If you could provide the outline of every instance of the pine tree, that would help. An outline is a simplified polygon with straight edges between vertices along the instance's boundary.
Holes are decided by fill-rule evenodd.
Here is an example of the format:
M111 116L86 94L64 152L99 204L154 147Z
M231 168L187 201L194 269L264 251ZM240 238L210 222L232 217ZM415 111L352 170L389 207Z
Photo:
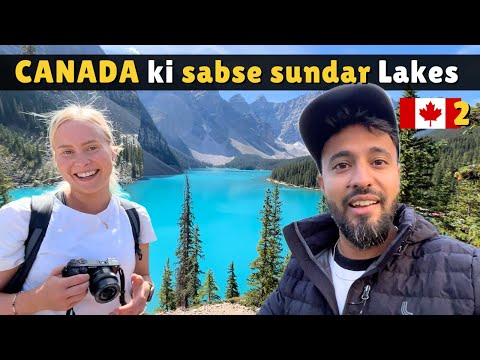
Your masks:
M192 211L192 202L188 175L185 175L185 180L184 201L182 207L182 211L179 222L180 230L180 234L176 251L177 262L176 279L176 285L177 307L188 308L192 299L189 292L189 288L191 269L191 260L190 255L192 251L194 231L193 225L194 219L194 215Z
M432 207L433 212L445 212L448 206L451 201L452 196L454 195L455 189L457 182L454 176L454 171L446 171L438 180L434 180L435 186L431 191L432 196L434 199L434 203Z
M282 203L280 197L279 187L277 183L275 183L272 195L272 210L270 219L269 242L270 271L272 275L271 282L266 286L272 291L277 286L283 272L283 259L282 255L283 249L282 243L281 216L281 207Z
M284 259L282 269L282 273L286 271L285 270L291 258L291 252L289 248L287 252L287 253Z
M261 212L260 210L261 217L260 219L262 226L260 233L260 237L257 248L258 257L248 266L253 270L248 279L246 279L250 289L245 293L247 304L255 306L260 306L268 295L266 288L267 279L269 275L268 272L268 232L272 206L271 201L271 193L270 189L267 189L265 195L264 203Z
M464 135L470 132L474 129L476 129L480 128L480 103L477 103L476 106L472 107L471 108L469 115L469 124L464 131Z
M246 293L246 303L253 306L260 306L266 298L277 286L283 270L282 247L280 240L279 226L280 216L280 207L281 203L278 196L278 188L272 193L270 189L266 189L264 204L261 211L261 219L262 226L259 241L257 245L257 250L258 256L250 265L252 272L246 281L250 288Z
M329 210L328 205L326 201L326 199L323 193L322 193L319 199L317 206L317 210L318 210L320 214L325 213L327 213Z
M206 303L211 304L220 301L220 297L218 294L219 287L216 284L212 270L208 269L205 277L205 281L203 286L199 290L198 298L198 302Z
M200 259L204 259L204 257L202 249L199 228L198 224L195 226L192 241L192 248L190 256L190 270L188 286L188 293L190 298L195 302L198 297L198 292L201 286L200 275L204 273L200 268Z
M437 130L427 135L442 145L438 161L435 165L432 181L435 185L429 192L430 197L434 200L433 212L440 213L445 213L447 209L447 205L451 202L454 191L458 183L453 174L461 167L480 162L480 126L474 129L466 128L471 131L463 130Z
M159 311L166 310L164 311L174 310L176 307L176 301L175 292L172 283L172 273L170 267L170 260L168 257L167 260L162 278L162 284L160 290L158 294L159 298L159 308L155 311Z
M239 297L240 295L238 288L236 277L234 270L234 263L233 260L229 266L228 271L229 275L227 281L227 288L225 294L225 298L228 299Z
M415 171L414 154L413 144L414 140L413 136L418 131L415 129L399 129L400 149L400 162L402 170L401 187L399 201L411 205L414 200L413 197L415 182L414 175ZM416 91L406 90L401 97L408 98L418 98ZM399 106L397 109L397 118L399 122L400 116L401 116Z
M0 169L0 207L6 204L12 200L12 198L9 193L13 186L12 184L12 180L9 178L5 177L3 172L1 168Z
M442 226L438 227L446 234L453 237L476 246L480 246L480 164L473 164L468 166L462 167L454 174L457 181L454 194L451 199L448 205L446 215L442 218Z
M399 201L414 207L432 207L434 202L431 195L431 190L434 186L432 180L434 168L438 158L440 144L438 144L432 139L428 137L416 137L417 129L399 129L400 147L400 161L402 174L401 179L401 188L399 196ZM403 94L403 98L417 98L417 92L414 90L405 90ZM397 119L399 120L401 116L399 106L396 110Z

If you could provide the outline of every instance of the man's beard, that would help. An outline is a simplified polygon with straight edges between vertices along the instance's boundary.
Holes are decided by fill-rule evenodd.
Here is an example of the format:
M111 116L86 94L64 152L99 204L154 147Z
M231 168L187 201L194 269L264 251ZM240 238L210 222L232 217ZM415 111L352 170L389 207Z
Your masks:
M355 190L343 199L342 203L344 212L326 198L327 204L332 217L339 229L350 242L356 247L363 250L380 245L386 241L390 229L393 225L394 218L399 202L395 199L389 209L386 208L386 199L384 195L369 188ZM349 206L348 204L353 196L371 194L379 198L379 204L381 207L382 213L378 221L374 222L369 221L369 215L360 215L356 224L352 223L347 217L345 213Z

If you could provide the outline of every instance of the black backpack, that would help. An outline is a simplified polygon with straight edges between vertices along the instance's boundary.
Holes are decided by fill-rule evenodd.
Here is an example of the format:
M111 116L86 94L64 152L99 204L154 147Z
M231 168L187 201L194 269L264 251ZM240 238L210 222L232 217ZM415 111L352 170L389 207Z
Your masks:
M31 216L29 226L29 232L25 244L25 261L19 267L17 271L6 286L3 292L8 293L17 293L21 290L28 274L34 262L48 227L52 211L55 194L45 194L41 195L32 196L31 201ZM140 260L142 259L142 253L139 245L140 223L138 212L130 201L120 198L121 206L125 209L131 224L135 247L134 249Z

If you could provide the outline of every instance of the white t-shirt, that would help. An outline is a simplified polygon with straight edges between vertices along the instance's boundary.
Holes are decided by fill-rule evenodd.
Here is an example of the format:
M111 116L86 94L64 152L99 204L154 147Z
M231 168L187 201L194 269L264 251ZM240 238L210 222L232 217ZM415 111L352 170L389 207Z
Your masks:
M361 277L366 270L359 271L355 271L346 269L342 267L334 260L333 254L331 251L329 257L333 283L334 288L338 307L339 309L339 314L342 314L345 304L348 293L350 288L354 281Z
M130 221L117 196L112 196L107 208L97 215L79 212L63 204L55 197L50 223L34 263L23 286L24 291L38 287L45 282L51 272L55 267L68 264L68 260L82 258L90 261L105 260L109 258L116 258L120 263L125 275L125 299L127 303L131 300L131 276L135 267L136 257L134 250L134 241ZM25 249L24 242L27 237L31 211L30 206L31 201L28 196L9 203L0 209L0 271L8 270L17 266L24 262ZM76 314L108 314L115 309L120 306L119 296L107 303L102 304L97 303L89 291L87 295L74 309ZM138 211L140 222L139 243L149 243L156 240L156 238L149 215L143 206L133 203ZM46 310L36 314L65 314L65 311L52 311ZM104 225L104 221L108 224L108 228ZM116 277L120 280L119 273Z

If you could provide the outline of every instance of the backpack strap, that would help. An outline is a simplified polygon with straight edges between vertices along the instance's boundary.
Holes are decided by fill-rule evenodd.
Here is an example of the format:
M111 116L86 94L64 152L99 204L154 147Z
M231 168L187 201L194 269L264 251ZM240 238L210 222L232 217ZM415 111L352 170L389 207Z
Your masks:
M139 245L140 227L140 221L138 213L136 209L133 204L128 199L120 198L121 205L125 210L128 216L129 220L131 224L132 232L134 240L134 246L135 252L138 256L139 260L142 260L142 252Z
M17 271L5 288L5 292L10 293L15 293L21 290L31 268L34 262L39 249L47 230L53 207L54 199L54 195L50 194L31 196L31 213L29 227L29 232L25 244L25 261L22 263Z
M15 293L20 292L34 262L46 232L51 216L55 195L51 194L45 194L43 195L36 195L31 197L31 214L29 226L29 232L24 244L25 246L25 261L19 267L17 271L4 289L4 293ZM121 206L125 209L131 224L132 232L134 239L134 249L140 260L142 259L142 253L139 245L140 223L138 212L131 202L120 197Z

